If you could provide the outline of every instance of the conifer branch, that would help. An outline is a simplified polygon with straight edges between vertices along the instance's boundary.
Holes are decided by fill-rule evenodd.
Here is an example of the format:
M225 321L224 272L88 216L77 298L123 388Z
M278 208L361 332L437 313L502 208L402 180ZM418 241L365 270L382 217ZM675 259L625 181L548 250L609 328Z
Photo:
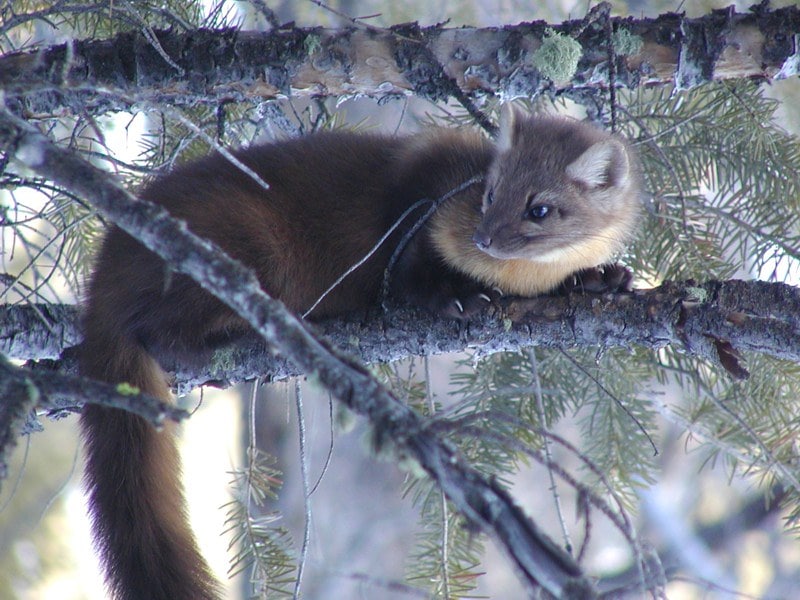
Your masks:
M176 106L273 99L280 96L415 95L434 100L454 97L472 111L475 102L488 94L504 98L535 97L547 91L559 92L672 83L684 90L712 80L754 78L769 80L794 76L800 71L800 8L792 6L771 10L762 4L742 14L729 7L692 20L672 12L653 18L611 17L601 10L589 24L580 19L551 25L539 20L501 28L447 28L441 25L422 27L414 23L388 28L302 28L289 25L266 32L225 29L144 28L118 34L108 39L92 39L13 53L0 57L0 85L8 102L33 115L60 114L79 105L87 111L131 108L122 98L133 98L135 102L165 103ZM565 65L536 59L547 43L576 45L578 52L554 53L565 61ZM613 53L608 53L608 31L613 31Z

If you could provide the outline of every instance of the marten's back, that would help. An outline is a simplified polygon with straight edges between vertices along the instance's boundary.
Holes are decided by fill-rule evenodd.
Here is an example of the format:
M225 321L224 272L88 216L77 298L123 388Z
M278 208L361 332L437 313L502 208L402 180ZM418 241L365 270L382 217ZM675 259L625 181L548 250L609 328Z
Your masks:
M238 158L270 186L268 190L234 163L217 154L178 168L146 187L139 196L164 206L175 217L185 220L191 231L217 244L230 255L255 270L263 288L295 311L306 311L339 276L369 252L384 233L414 200L406 195L391 194L387 183L397 176L396 163L404 138L347 133L323 133L283 142L253 147L235 153ZM96 326L124 331L152 350L190 353L239 332L244 327L228 309L185 276L166 272L162 261L121 230L112 228L101 247L87 301L87 329ZM375 303L391 248L388 242L326 297L312 313L315 318L351 311Z

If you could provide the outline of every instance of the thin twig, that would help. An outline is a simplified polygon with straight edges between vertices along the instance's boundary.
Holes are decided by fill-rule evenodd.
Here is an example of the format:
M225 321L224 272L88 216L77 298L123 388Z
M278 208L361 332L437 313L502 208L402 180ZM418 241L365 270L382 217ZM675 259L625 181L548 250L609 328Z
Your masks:
M644 434L654 451L654 456L658 456L659 452L657 447L652 437L638 418L633 415L620 399L581 364L566 352L563 347L558 347L561 354L566 358L577 368L593 382L610 398L614 401L637 426L640 431Z
M422 199L417 202L402 215L398 222L423 203L427 202L431 202L431 206L425 214L420 217L398 243L392 256L389 261L385 270L381 296L381 303L385 311L386 307L385 301L388 297L390 277L391 273L405 248L413 237L432 216L442 203L476 183L480 182L484 179L483 175L476 175L458 186L452 189L434 201L427 199Z
M552 494L566 549L571 554L573 551L573 546L563 513L560 496L552 467L554 463L551 450L549 437L545 436L543 439L543 446L545 455L546 465L550 482L550 490ZM531 367L531 374L537 413L540 423L541 428L545 431L549 431L545 414L541 384L535 350L533 347L528 350L528 356Z
M294 600L300 598L300 590L307 560L310 543L312 514L310 493L307 450L306 445L306 434L301 385L301 380L298 376L295 380L295 396L298 426L300 465L304 502L304 529L302 546L297 568L297 574L293 596Z
M303 314L303 318L307 318L310 314L322 301L325 297L339 285L352 273L372 257L380 247L404 221L406 217L423 204L431 202L425 198L416 202L403 213L392 225L389 229L362 258L352 265L329 286Z
M226 148L221 145L204 131L200 127L176 110L172 109L166 109L169 113L183 124L187 126L201 137L216 151L254 181L265 190L270 190L270 185L253 170L245 164Z
M449 566L449 513L446 496L440 488L439 490L441 509L442 534L441 547L441 555L442 583L443 587L442 592L445 599L450 599L449 583L450 579ZM430 363L429 355L424 355L425 384L426 396L428 404L431 418L435 418L436 412L436 408L431 387Z
M309 492L309 496L314 494L327 473L331 463L334 449L335 432L334 427L334 419L333 408L334 404L332 396L328 393L329 421L329 445L325 461L318 477L314 485Z
M372 31L389 32L386 28L375 26L361 21L366 18L373 18L381 15L381 13L372 14L364 17L353 17L326 4L320 0L308 0L313 4L357 26L360 26Z

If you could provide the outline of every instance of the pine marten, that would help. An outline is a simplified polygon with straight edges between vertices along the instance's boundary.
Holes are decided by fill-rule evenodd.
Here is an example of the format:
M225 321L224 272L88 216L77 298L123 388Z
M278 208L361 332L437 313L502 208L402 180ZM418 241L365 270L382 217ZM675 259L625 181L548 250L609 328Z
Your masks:
M241 150L235 156L269 184L268 190L226 158L217 154L181 167L149 184L140 197L164 206L195 233L210 240L256 272L264 289L299 314L309 309L343 272L364 257L405 211L421 199L439 199L474 177L479 180L446 200L408 242L390 274L390 296L452 318L468 315L484 306L492 291L528 296L551 291L576 272L606 263L631 237L637 220L639 181L632 152L625 141L589 125L565 118L524 116L510 109L502 117L499 138L494 144L476 132L445 129L407 137L331 132ZM129 412L87 404L80 419L87 455L86 477L95 537L110 591L117 600L198 600L218 598L220 594L188 527L179 477L179 462L172 427L160 432ZM86 298L80 368L82 375L112 383L126 382L155 397L171 401L167 378L155 359L170 354L196 356L247 329L232 311L185 276L172 273L158 257L113 226L102 244ZM308 315L315 320L373 305L379 300L384 272L400 240L428 207L423 203L365 263L346 277Z

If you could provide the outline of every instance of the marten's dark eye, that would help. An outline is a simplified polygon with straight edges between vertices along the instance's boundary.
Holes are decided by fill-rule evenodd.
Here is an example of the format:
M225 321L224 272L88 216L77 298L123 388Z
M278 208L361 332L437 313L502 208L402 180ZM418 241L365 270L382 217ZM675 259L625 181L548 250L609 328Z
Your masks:
M487 191L485 199L485 203L487 207L491 205L494 201L494 196L493 189L491 188Z
M533 221L541 220L545 218L549 215L551 208L548 204L535 204L529 208L526 214L527 218Z

